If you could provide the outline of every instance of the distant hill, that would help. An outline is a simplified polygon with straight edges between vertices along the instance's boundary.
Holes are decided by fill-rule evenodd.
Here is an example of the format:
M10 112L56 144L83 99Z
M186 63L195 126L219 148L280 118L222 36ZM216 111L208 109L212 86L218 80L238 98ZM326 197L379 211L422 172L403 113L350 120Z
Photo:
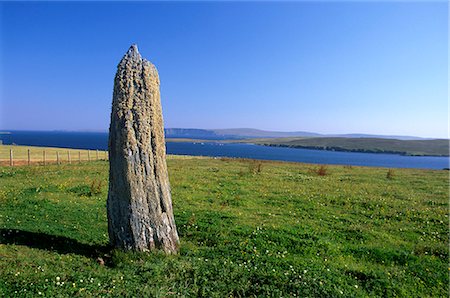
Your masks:
M216 129L212 130L218 135L226 137L232 136L236 138L257 138L261 137L270 138L293 137L317 137L321 136L320 134L302 131L291 132L269 131L255 129L247 128L238 128L236 129Z
M289 132L275 131L270 131L248 128L220 129L197 129L175 128L169 128L164 130L167 138L186 138L212 140L237 139L262 138L275 138L298 137L326 137L349 138L379 138L388 139L411 140L424 140L424 138L409 136L369 135L371 134L348 134L328 135L302 131Z
M197 129L172 128L166 128L165 131L165 137L168 138L187 138L198 139L215 140L224 139L224 137L222 137L216 134L213 130Z
M336 135L322 135L325 137L329 137L350 138L377 138L388 139L409 140L430 140L430 138L424 138L412 136L408 136L388 135L381 135L361 134L340 134Z
M429 156L449 156L449 140L445 139L423 140L404 140L380 138L353 138L331 137L322 137L320 138L272 138L248 140L250 142L261 145L312 149L356 152L379 153L390 153L406 155Z
M307 137L320 136L319 134L304 132L280 132L266 131L255 129L246 128L230 129L195 129L173 128L169 128L164 130L167 138L186 138L201 139L212 140L235 139L260 138L292 137Z

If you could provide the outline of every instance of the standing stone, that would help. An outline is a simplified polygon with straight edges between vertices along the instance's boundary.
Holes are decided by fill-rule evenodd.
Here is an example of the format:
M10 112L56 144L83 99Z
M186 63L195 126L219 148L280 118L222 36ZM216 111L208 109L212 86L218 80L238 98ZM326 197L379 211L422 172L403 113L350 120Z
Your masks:
M160 83L157 71L154 65L141 57L136 45L132 45L119 64L115 78L109 138L109 159L110 163L109 190L107 203L108 227L110 242L113 246L128 250L145 251L156 249L160 249L168 253L177 253L179 241L173 214L170 188L166 163L165 143L159 85Z

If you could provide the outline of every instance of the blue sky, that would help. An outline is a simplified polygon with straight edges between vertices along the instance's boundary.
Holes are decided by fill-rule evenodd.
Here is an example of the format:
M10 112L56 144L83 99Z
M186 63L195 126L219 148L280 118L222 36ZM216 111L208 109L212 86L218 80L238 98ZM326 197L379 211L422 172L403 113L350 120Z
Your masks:
M300 130L324 133L364 133L448 137L448 3L442 2L203 2L42 2L0 2L1 17L0 76L1 87L0 114L0 130L81 130L104 131L108 129L114 76L117 64L132 43L137 43L141 54L156 65L160 75L165 127L202 128L225 128L248 127L270 130L296 131Z

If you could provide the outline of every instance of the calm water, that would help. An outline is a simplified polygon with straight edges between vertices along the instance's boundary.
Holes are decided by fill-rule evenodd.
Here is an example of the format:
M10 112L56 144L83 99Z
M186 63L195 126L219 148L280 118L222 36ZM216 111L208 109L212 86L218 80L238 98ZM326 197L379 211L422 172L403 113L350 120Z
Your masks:
M382 154L360 153L316 150L261 146L249 144L182 143L167 143L167 154L192 155L227 157L234 157L301 162L307 163L332 164L403 168L441 169L449 167L449 157L421 157L405 156L390 154ZM0 135L0 138L4 144L9 144L58 147L69 148L92 149L107 150L107 133L54 132L22 132L13 132L8 135Z
M248 144L218 144L204 143L203 145L198 143L167 143L167 149L170 154L202 155L209 156L236 157L272 160L292 161L308 163L349 165L382 167L405 168L440 169L449 168L449 158L443 157L421 157L405 156L390 154L378 154L364 153L344 152L317 150L276 147L271 147Z

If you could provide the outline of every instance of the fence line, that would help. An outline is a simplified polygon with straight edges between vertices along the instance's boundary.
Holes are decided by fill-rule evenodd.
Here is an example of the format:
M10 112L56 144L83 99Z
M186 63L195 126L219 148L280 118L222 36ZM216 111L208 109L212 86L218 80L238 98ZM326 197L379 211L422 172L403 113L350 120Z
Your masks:
M78 151L78 162L80 163L83 161L89 161L108 160L108 151L102 150L103 154L103 158L100 157L100 151L98 150L95 151L95 158L91 158L91 150L76 150L72 149L67 151L67 159L61 158L64 156L64 149L59 150L33 149L24 149L16 148L18 149L10 148L9 151L9 166L13 167L14 166L39 164L44 165L55 163L58 165L65 163L72 164L72 158L71 153ZM4 155L4 157L0 156L0 165L8 165L8 157ZM82 158L82 155L86 156L87 153L87 160ZM40 151L42 154L41 158L39 158ZM49 158L49 154L53 156L53 158ZM63 155L60 155L61 152Z

